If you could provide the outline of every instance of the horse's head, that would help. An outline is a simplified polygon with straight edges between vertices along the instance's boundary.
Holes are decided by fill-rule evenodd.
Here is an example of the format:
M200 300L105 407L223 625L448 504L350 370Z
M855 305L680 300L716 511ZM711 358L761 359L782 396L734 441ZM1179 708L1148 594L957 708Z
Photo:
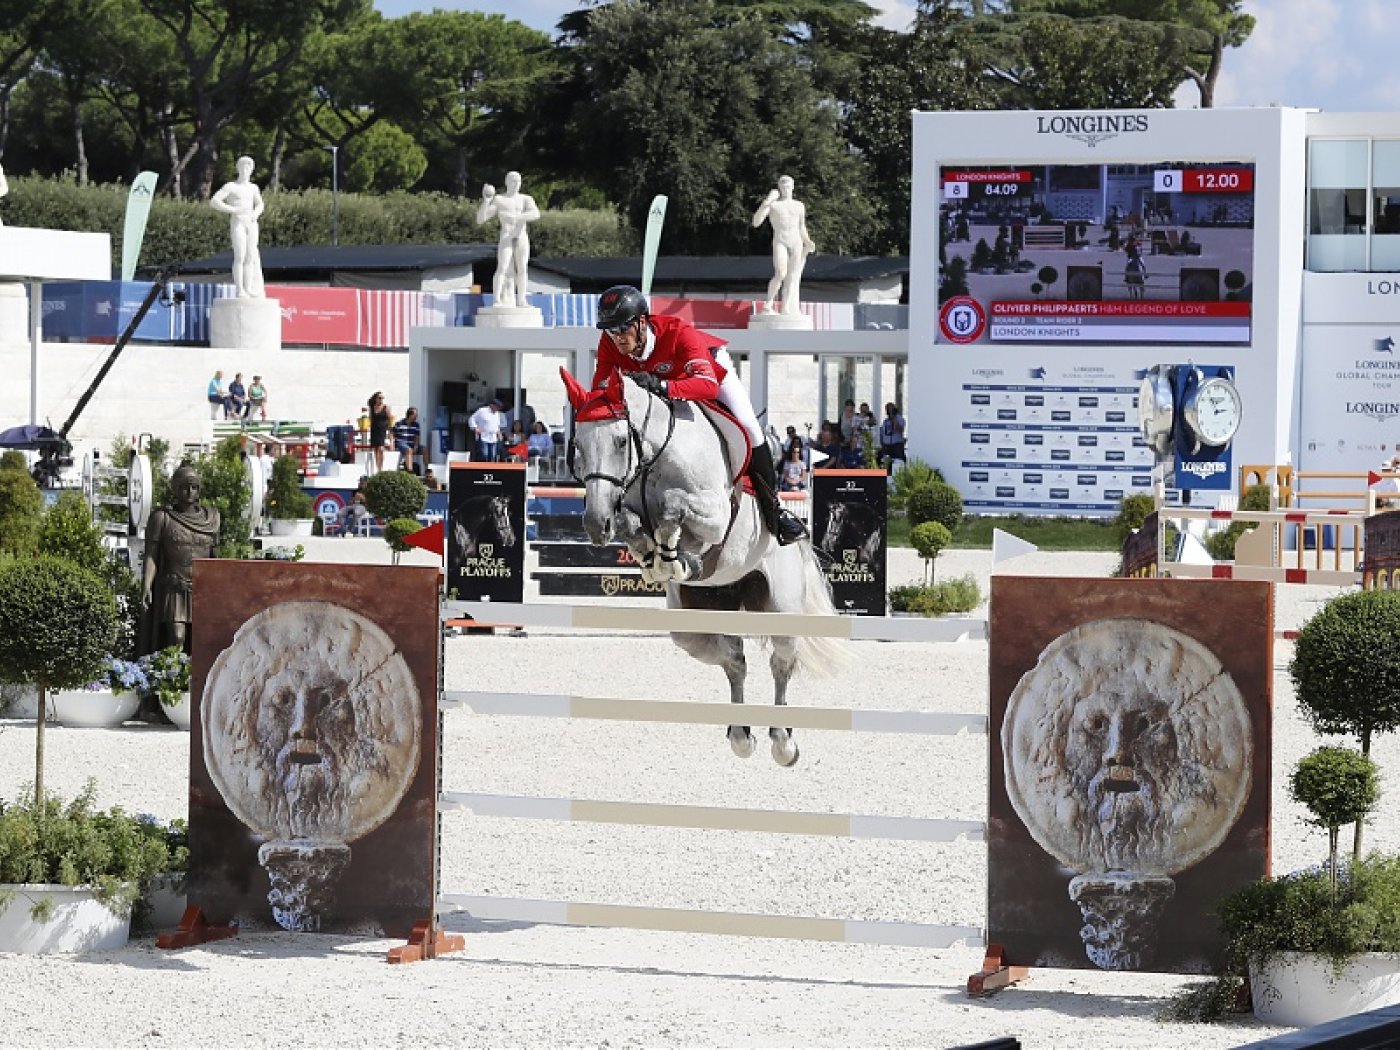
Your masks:
M494 522L496 532L499 545L503 548L513 547L516 542L516 535L510 519L510 500L504 496L492 497L490 505L490 515Z
M569 457L571 473L585 486L584 528L593 544L606 544L613 534L613 524L626 486L638 464L639 456L634 433L629 426L626 394L622 378L616 371L607 385L599 390L588 391L562 366L560 370L574 415L574 431L571 439Z
M830 505L828 521L819 545L821 550L830 555L836 555L840 547L841 540L848 523L849 514L847 504L834 502Z

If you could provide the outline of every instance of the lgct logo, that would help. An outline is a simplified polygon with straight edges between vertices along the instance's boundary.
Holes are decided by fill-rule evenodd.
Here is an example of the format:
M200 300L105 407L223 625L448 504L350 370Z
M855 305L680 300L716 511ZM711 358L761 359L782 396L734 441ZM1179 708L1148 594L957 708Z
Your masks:
M1393 338L1387 337L1380 339L1374 340L1374 351L1377 353L1393 353L1395 344Z

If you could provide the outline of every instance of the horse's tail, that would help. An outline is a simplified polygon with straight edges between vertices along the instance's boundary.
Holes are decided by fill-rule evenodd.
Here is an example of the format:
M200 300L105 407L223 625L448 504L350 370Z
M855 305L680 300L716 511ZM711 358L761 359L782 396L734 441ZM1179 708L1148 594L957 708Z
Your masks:
M846 670L851 662L850 646L846 639L815 637L798 638L797 656L798 670L819 677L829 677ZM803 558L803 613L817 615L839 615L832 601L829 584L810 542L804 539L801 543Z

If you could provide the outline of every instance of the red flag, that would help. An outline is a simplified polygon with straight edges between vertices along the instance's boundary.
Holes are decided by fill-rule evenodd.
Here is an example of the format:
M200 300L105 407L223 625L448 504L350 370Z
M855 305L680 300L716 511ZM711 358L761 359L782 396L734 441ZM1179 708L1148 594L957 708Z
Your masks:
M444 522L440 520L433 524L408 535L403 538L405 544L432 552L442 556L445 548L445 535Z
M528 440L507 448L508 453L523 460L528 458L529 445Z
M1381 475L1374 471L1368 471L1368 487L1377 484L1381 479Z

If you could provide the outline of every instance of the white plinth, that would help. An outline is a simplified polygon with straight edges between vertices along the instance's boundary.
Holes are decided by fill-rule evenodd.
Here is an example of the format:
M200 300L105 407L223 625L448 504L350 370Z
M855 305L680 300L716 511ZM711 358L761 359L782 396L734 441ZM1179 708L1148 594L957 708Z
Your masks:
M810 331L815 327L811 316L801 313L792 314L759 310L750 316L747 327L751 329Z
M233 348L255 350L280 350L282 344L280 302L270 298L219 298L212 301L210 319L210 346L218 348Z
M477 328L524 328L543 327L543 318L542 311L536 307L504 306L494 305L480 308L476 313L474 323Z
M20 282L2 281L0 285L0 345L17 344L24 345L29 343L29 311L25 285Z

